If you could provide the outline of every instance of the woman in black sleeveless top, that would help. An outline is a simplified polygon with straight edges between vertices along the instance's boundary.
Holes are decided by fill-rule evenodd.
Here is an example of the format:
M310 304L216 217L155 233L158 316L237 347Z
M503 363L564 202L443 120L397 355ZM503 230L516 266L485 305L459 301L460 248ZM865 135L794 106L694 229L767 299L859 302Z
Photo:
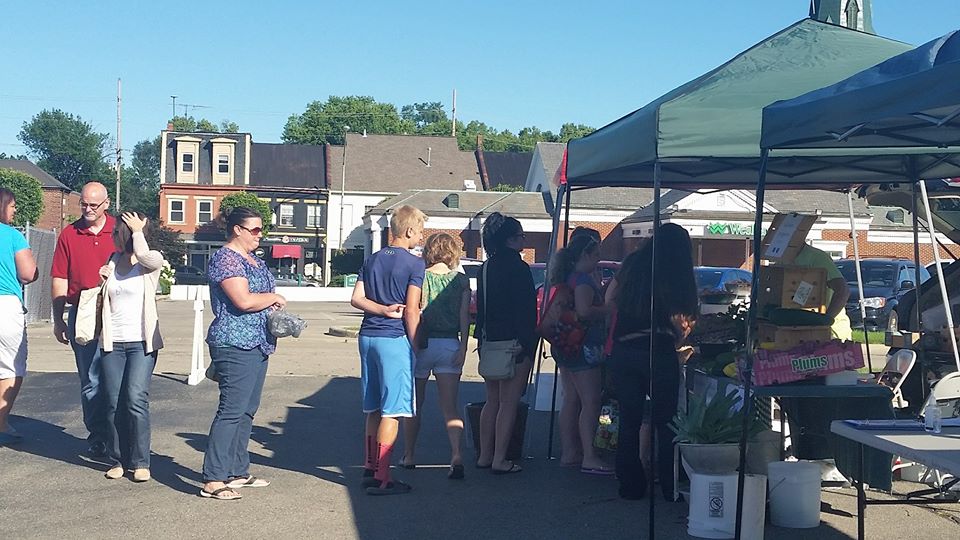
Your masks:
M691 242L686 231L676 224L664 224L657 232L655 258L652 242L648 242L637 251L628 256L608 291L607 299L615 302L617 310L611 368L615 391L620 404L620 429L615 469L620 483L619 494L624 499L641 499L646 493L647 480L640 458L639 435L652 376L653 388L651 417L658 475L664 496L671 501L673 497L673 435L667 425L677 410L679 381L679 364L677 348L690 332L698 312L698 299L693 271ZM653 370L651 374L650 341L654 344ZM656 259L656 267L651 281L651 261ZM651 321L650 304L651 295L654 301L654 313Z

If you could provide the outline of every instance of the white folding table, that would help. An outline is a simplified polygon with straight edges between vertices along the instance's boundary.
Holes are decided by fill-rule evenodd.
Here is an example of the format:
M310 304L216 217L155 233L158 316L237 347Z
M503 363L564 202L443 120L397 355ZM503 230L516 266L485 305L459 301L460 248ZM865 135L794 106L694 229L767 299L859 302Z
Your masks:
M897 500L867 500L863 485L863 446L867 446L891 453L948 473L960 478L960 427L944 427L941 434L928 433L922 429L922 424L914 421L916 429L904 429L909 425L900 420L895 427L886 427L883 421L870 421L869 425L859 421L859 426L844 420L836 420L831 423L831 432L858 443L858 476L855 480L858 494L858 539L864 540L864 518L866 505L903 504L923 504L956 503L956 499L933 499L929 498Z

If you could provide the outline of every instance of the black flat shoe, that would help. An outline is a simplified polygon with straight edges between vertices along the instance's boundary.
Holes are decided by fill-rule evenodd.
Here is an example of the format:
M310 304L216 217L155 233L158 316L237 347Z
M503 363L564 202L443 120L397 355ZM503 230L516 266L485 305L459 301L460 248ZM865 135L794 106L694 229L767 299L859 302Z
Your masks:
M451 465L448 474L448 479L464 479L465 475L464 467L461 463L457 465Z

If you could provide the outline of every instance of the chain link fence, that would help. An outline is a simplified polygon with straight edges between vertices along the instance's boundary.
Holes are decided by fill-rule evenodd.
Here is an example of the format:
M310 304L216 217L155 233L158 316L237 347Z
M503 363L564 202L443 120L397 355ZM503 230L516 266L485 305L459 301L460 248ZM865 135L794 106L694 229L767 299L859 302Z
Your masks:
M22 231L27 239L33 254L36 260L39 276L36 281L26 286L24 292L24 298L27 311L26 319L28 323L43 321L50 321L52 316L52 303L50 293L52 280L50 273L58 233L52 230L43 230L27 225Z

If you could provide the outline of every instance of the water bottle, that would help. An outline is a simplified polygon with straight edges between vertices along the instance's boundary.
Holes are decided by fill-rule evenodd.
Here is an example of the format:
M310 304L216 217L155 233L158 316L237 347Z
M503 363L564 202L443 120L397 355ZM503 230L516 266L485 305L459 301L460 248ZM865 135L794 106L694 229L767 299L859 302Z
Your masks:
M924 409L924 427L925 431L936 434L940 434L942 427L942 418L939 406L934 401Z

